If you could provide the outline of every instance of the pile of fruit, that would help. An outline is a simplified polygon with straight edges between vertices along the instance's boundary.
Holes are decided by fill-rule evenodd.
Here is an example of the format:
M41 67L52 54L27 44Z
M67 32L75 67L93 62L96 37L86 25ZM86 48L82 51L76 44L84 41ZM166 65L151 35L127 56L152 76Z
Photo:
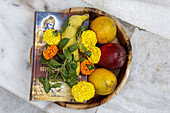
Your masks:
M64 81L71 88L71 92L77 102L82 102L93 98L95 94L100 95L108 95L114 91L117 84L117 78L110 70L118 69L124 65L126 58L126 53L123 47L115 43L111 43L116 36L117 30L115 23L110 18L102 16L98 17L91 22L90 26L81 26L85 20L89 19L88 15L74 15L69 18L64 25L61 33L53 29L45 30L43 38L46 43L46 49L42 52L41 57L41 64L45 64L48 68L47 72L46 77L40 77L39 80L43 85L46 93L50 92L51 88L56 88L61 86L61 83L57 83L57 81ZM79 81L78 77L80 73L85 76L88 76L88 81ZM50 82L56 82L56 84L51 85Z

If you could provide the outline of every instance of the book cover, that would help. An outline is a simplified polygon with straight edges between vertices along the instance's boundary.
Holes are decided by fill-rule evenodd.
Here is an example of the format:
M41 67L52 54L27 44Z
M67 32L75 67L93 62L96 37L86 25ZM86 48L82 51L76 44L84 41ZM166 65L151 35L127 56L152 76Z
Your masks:
M34 100L36 101L41 100L41 101L45 100L46 101L58 101L71 102L75 102L73 97L71 93L71 89L67 84L62 81L59 82L63 84L60 87L56 88L51 88L50 92L47 95L45 92L43 88L43 83L42 85L39 81L39 77L44 76L44 77L46 76L46 72L48 68L40 62L41 56L42 51L45 50L45 42L43 39L43 35L46 30L50 29L54 29L59 31L60 33L61 31L65 21L71 16L75 14L67 13L49 12L35 12L35 16L34 33L33 48L32 65L33 63L32 70L32 79L30 96L30 100ZM81 75L80 75L77 77L81 80L79 81L87 81L87 76ZM87 20L81 25L84 26L88 26L89 22L89 20ZM52 81L51 84L53 84Z

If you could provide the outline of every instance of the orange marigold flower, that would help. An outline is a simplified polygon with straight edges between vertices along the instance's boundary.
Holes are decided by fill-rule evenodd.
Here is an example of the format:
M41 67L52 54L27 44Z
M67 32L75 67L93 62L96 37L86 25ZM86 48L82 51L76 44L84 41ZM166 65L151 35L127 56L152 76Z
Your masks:
M85 75L90 75L94 70L94 63L93 65L90 61L89 63L89 60L85 60L81 62L81 67L80 65L81 71L81 73Z
M48 46L46 51L45 49L43 52L43 55L46 60L52 59L51 58L56 55L59 49L58 49L56 45L50 45L52 46Z

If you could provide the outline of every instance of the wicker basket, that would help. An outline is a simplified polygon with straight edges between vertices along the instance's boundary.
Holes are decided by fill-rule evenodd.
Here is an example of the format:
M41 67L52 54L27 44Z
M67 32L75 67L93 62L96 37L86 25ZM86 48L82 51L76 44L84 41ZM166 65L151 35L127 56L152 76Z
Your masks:
M123 46L126 51L126 53L128 56L124 65L121 69L115 70L113 70L113 73L117 76L117 80L118 80L117 86L113 93L110 94L105 96L96 96L90 100L85 103L78 103L60 102L54 102L57 104L64 107L74 109L87 109L96 107L101 105L109 101L118 94L121 89L122 89L126 82L129 76L131 68L132 62L132 49L129 37L128 36L123 28L119 22L110 15L101 10L87 7L76 7L74 8L69 8L61 11L59 12L66 13L88 13L90 16L90 22L96 18L96 17L101 16L106 16L112 19L115 23L117 27L117 33L116 37L113 42L115 43L119 43L122 47ZM30 59L30 63L31 65L31 61ZM30 58L31 60L31 57Z

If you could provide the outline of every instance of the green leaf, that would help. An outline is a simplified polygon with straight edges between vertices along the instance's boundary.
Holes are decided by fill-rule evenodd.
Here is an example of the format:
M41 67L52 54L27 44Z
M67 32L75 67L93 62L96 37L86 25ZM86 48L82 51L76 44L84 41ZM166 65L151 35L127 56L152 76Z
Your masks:
M77 80L78 76L76 75L71 77L71 81L77 81L78 79Z
M41 59L40 60L41 64L48 64L49 62L49 60L46 60L43 55L43 51L41 54Z
M47 49L49 45L46 44L45 47L46 45L46 49Z
M71 67L70 66L69 72L69 76L70 78L78 75L76 75L76 70Z
M52 80L53 76L49 76L49 80Z
M68 70L71 68L70 63L67 63L66 65Z
M75 57L74 58L74 54L72 54L72 61L74 61Z
M63 64L64 60L63 60L59 58L60 59L55 60L58 62L62 64Z
M51 88L56 88L61 86L63 84L61 83L57 83L53 85L52 84Z
M76 51L74 50L78 49L78 45L72 45L68 47L68 50L71 52Z
M66 49L64 51L64 55L68 60L72 60L72 56L70 52Z
M59 80L53 79L52 82L57 82Z
M59 53L57 53L58 57L63 60L65 60L65 56Z
M63 26L62 30L62 34L68 26L69 24L69 19L67 19Z
M87 66L89 70L94 69L95 69L95 67L91 65L87 64L85 65Z
M53 30L53 35L56 36L58 36L58 31L56 29L54 32Z
M59 81L63 81L62 80L61 76L57 76L57 80Z
M52 75L54 77L58 76L57 75L57 73L54 73L50 71L49 70L51 76Z
M89 57L91 56L91 51L87 51L89 52L85 52L83 53Z
M82 32L88 29L88 26L84 26L80 27L76 35L78 38L80 36Z
M49 65L55 68L61 66L62 64L53 59L52 58L49 62Z
M72 81L71 83L70 81L70 85L71 87L75 85L76 84L78 83L76 81Z
M69 78L68 72L65 67L62 69L61 77L62 75L65 82L66 80L67 79Z
M73 62L70 64L73 69L76 70L77 68L77 63L75 62Z
M72 82L66 82L67 85L71 88L76 84L78 84L74 81L70 81Z
M83 31L84 31L88 30L88 26L82 26L80 30Z
M58 48L61 49L66 46L70 39L69 38L65 38L61 40L58 45Z
M85 45L81 43L80 45L82 50L85 52L87 49L83 46Z
M46 76L44 83L44 89L47 94L50 92L51 88L50 84Z
M65 67L63 67L62 72L66 75L68 75L68 72Z
M39 79L39 80L43 85L44 83L45 77L43 76L42 75Z
M77 62L83 62L81 61L86 60L86 58L85 57L81 57Z

